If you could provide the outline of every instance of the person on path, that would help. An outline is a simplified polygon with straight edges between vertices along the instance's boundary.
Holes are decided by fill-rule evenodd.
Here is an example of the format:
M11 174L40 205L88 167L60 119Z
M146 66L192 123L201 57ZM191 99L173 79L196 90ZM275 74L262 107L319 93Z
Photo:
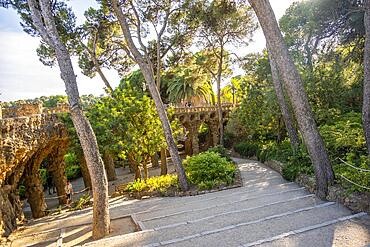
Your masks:
M65 188L67 199L67 203L69 206L72 202L73 188L71 183L69 182L71 181L67 181L66 188Z

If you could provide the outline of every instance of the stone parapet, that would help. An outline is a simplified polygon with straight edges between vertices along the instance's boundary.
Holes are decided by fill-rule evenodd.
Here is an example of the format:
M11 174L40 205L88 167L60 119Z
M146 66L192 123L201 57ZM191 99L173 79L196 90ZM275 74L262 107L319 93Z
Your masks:
M13 106L3 108L2 110L2 114L3 118L7 118L20 117L35 115L42 114L42 108L43 110L42 103L36 102L38 103L19 103Z
M43 107L41 102L33 103L27 103L21 102L12 106L4 107L0 107L0 119L5 118L27 117L28 116L44 114L62 113L66 113L69 112L69 105L64 103L60 104L58 103L56 107Z

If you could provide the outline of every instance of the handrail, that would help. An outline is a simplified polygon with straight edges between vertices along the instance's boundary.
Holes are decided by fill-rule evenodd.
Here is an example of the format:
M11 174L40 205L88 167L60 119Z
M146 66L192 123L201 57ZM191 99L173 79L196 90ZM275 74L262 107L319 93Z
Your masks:
M365 169L357 167L354 166L346 162L340 158L338 159L344 163L344 164L360 171L365 172L370 172L370 170Z
M370 190L370 188L356 183L354 182L342 175L339 175L348 182L357 186L365 189Z

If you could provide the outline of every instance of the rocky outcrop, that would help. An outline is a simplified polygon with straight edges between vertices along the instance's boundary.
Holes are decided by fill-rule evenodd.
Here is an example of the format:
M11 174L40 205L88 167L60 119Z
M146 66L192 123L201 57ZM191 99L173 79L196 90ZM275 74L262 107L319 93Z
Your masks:
M38 170L42 161L48 157L54 157L51 160L50 170L57 176L65 178L63 162L64 151L67 147L68 139L68 134L67 130L56 114L41 114L43 110L40 104L23 104L3 109L3 117L0 121L1 125L0 156L0 236L7 236L16 226L17 219L20 220L23 218L22 208L18 194L18 186L20 181L23 180L26 187L26 194L32 210L34 218L44 216L46 207L44 200L43 189Z

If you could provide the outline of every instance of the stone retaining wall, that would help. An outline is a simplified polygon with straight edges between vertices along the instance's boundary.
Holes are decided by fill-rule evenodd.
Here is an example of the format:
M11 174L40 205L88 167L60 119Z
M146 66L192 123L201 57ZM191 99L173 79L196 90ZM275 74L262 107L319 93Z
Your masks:
M366 212L370 215L370 193L368 192L361 193L357 192L350 193L339 185L335 184L334 186L329 186L329 190L328 195L326 199L330 201L337 201L343 204L347 207L355 212ZM295 180L295 182L304 187L313 194L316 190L316 182L314 177L304 174L300 174ZM270 160L263 163L281 174L284 164L278 161Z

